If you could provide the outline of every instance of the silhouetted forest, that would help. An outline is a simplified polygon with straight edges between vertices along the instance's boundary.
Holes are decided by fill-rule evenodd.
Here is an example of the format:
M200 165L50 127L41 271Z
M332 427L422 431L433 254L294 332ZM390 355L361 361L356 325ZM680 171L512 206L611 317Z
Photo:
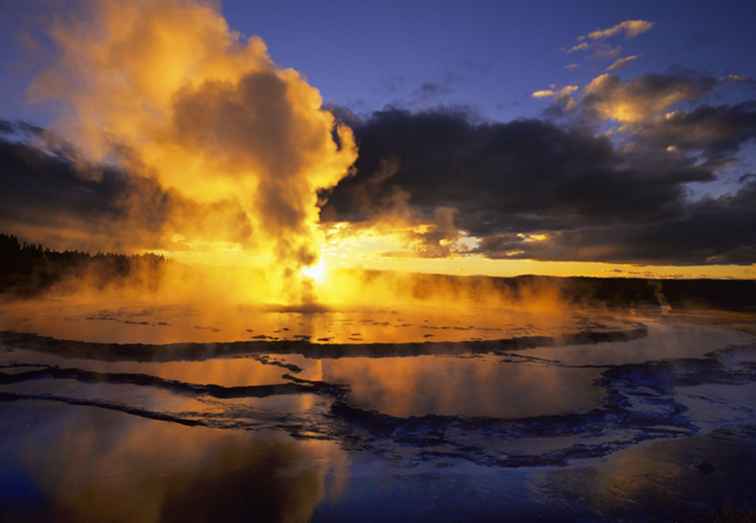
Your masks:
M91 254L78 251L54 251L37 244L27 243L12 235L0 234L0 296L11 297L31 297L57 286L74 288L80 283L86 283L90 288L102 289L111 285L134 284L150 289L157 289L163 267L166 262L164 257L152 254L136 255L128 255L108 253Z

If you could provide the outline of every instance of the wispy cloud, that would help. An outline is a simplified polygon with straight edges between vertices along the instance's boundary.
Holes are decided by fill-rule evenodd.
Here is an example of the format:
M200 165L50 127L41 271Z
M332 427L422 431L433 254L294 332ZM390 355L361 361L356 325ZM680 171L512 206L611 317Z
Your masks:
M576 84L571 84L563 87L559 88L553 85L546 89L537 90L531 93L532 98L548 98L552 97L556 98L564 96L568 96L575 92L580 88Z
M581 42L568 49L567 52L570 53L581 51L584 51L589 49L589 44L586 42Z
M624 34L625 38L633 38L643 33L648 31L654 26L653 22L640 19L634 19L632 20L626 20L607 28L594 30L586 35L581 35L578 39L579 41L588 40L600 40L610 38Z
M623 36L627 39L635 38L639 35L648 31L654 26L654 23L646 20L636 19L623 21L611 27L596 30L577 37L577 41L573 46L566 49L567 53L583 52L592 51L595 56L607 58L615 59L622 50L621 46L617 46L611 45L602 41L618 37Z
M606 70L607 72L612 71L618 70L628 65L638 59L640 55L631 55L618 59L609 66L608 66Z
M546 89L537 90L531 93L531 97L538 99L543 99L550 98L554 100L554 106L558 108L560 113L572 111L576 106L576 102L572 95L579 90L579 86L575 84L569 84L557 89L557 86L553 85Z

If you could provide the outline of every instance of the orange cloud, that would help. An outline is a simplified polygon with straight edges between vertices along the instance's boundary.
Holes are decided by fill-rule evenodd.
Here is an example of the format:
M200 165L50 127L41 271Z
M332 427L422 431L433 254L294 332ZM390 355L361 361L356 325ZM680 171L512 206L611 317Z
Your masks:
M623 35L627 38L634 38L641 34L650 30L654 26L653 22L640 19L633 19L623 21L613 26L607 28L594 30L586 35L579 37L579 40L586 40L584 39L597 40L611 38L616 36Z
M640 55L632 55L628 56L615 60L611 65L607 67L606 71L608 72L620 69L628 65L638 59Z

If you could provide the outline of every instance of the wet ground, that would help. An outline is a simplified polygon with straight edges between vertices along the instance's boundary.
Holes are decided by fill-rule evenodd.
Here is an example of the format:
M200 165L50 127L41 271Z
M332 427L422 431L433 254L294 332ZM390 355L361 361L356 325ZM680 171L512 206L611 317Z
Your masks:
M44 303L2 309L0 326L0 521L29 521L355 521L693 521L756 510L756 485L749 476L756 462L756 342L751 315L704 312L666 315L658 311L614 312L582 310L549 314L513 311L487 311L466 315L435 310L347 311L234 308L211 318L184 307L122 307L117 309Z

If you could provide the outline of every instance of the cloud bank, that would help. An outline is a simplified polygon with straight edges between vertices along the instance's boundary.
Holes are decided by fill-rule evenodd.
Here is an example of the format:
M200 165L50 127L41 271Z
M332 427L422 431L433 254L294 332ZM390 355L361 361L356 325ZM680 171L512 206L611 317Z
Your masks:
M462 236L477 239L456 252L476 253L495 258L619 262L659 264L755 263L756 250L756 181L746 177L736 192L716 198L691 199L689 185L715 182L720 166L733 161L736 152L755 137L756 125L753 102L729 106L705 106L689 111L668 112L676 104L703 96L715 87L715 79L687 74L648 75L626 82L606 75L591 83L574 110L574 125L538 120L517 120L505 123L479 121L464 112L445 109L416 113L392 109L379 112L361 121L351 121L361 150L355 173L329 192L323 218L333 222L345 221L364 226L383 223L427 224L427 229L417 229L413 240L424 239L416 254L430 256L449 255L436 246L452 245ZM619 140L593 129L607 120L626 126ZM443 220L439 220L438 209L444 209Z

